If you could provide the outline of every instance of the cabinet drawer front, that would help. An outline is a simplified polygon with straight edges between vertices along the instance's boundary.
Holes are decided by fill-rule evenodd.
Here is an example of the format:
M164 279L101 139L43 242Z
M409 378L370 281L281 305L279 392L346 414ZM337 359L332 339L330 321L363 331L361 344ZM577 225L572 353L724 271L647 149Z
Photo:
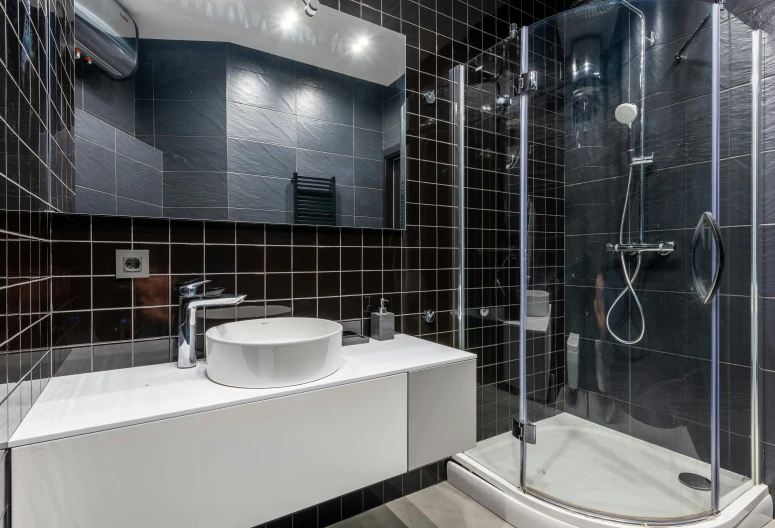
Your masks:
M38 528L44 526L89 528L184 527L242 527L258 525L407 471L407 374L392 376L171 419L13 449L12 500L15 528Z

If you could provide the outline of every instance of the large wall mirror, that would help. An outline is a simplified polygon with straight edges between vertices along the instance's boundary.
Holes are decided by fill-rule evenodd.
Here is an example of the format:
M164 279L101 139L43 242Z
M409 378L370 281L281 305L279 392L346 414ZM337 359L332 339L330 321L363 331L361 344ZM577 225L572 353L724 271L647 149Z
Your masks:
M126 0L76 0L76 42L79 59L76 66L76 181L74 210L78 213L400 229L405 227L405 36L324 6L297 0L188 1Z

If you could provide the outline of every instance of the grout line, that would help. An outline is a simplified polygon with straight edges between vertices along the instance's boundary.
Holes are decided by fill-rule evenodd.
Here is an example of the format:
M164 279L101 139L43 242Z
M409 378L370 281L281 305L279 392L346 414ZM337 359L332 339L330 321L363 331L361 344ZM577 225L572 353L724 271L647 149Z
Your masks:
M4 234L31 240L35 240L41 242L45 242L49 243L53 241L44 239L30 235L23 234L14 232L8 231L4 229L0 229L0 234ZM12 242L16 240L9 238L5 239L6 242L10 241ZM8 211L11 212L16 212L14 211Z
M89 372L94 372L94 349L93 345L94 339L94 319L93 315L94 299L94 279L93 275L94 269L93 233L93 228L94 216L89 216L89 234L90 268L90 272L92 275L90 281L90 294L89 335L90 368Z
M39 282L46 281L52 278L49 276L30 280L25 282L17 283L5 286L0 286L0 291L12 288L19 287ZM6 279L10 279L7 276Z
M27 326L12 336L9 337L0 343L0 348L6 345L29 330L33 327L52 315L49 313L45 313L45 315Z

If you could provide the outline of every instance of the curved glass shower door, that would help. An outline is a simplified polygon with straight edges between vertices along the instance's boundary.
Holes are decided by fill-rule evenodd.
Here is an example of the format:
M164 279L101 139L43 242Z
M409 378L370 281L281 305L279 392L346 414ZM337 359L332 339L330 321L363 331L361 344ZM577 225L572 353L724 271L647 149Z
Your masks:
M496 47L458 69L458 78L467 79L457 120L463 218L462 342L465 349L479 354L478 443L459 460L497 475L504 490L517 488L564 508L607 519L638 524L679 524L713 515L752 486L751 361L751 269L756 261L752 251L752 159L750 98L759 59L752 59L754 76L745 77L744 46L751 41L750 29L706 0L577 0L576 7L525 28L505 49ZM503 80L514 80L513 96L504 98Z
M603 516L640 522L660 522L701 517L715 511L713 485L719 485L722 494L746 482L741 476L723 470L714 483L713 463L718 464L718 360L718 315L723 247L719 221L718 132L718 89L714 90L714 22L714 5L696 0L602 1L591 2L531 26L524 46L529 50L529 70L538 72L538 89L528 94L530 113L528 175L527 306L526 360L528 418L536 427L537 442L526 446L524 489L548 500ZM546 333L530 330L545 319Z

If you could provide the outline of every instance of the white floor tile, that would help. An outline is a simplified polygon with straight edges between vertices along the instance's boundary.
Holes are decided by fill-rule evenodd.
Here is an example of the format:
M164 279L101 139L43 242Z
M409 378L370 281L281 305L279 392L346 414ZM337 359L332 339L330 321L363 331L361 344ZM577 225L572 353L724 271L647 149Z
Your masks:
M455 488L445 482L391 502L352 518L336 524L335 528L514 528Z

